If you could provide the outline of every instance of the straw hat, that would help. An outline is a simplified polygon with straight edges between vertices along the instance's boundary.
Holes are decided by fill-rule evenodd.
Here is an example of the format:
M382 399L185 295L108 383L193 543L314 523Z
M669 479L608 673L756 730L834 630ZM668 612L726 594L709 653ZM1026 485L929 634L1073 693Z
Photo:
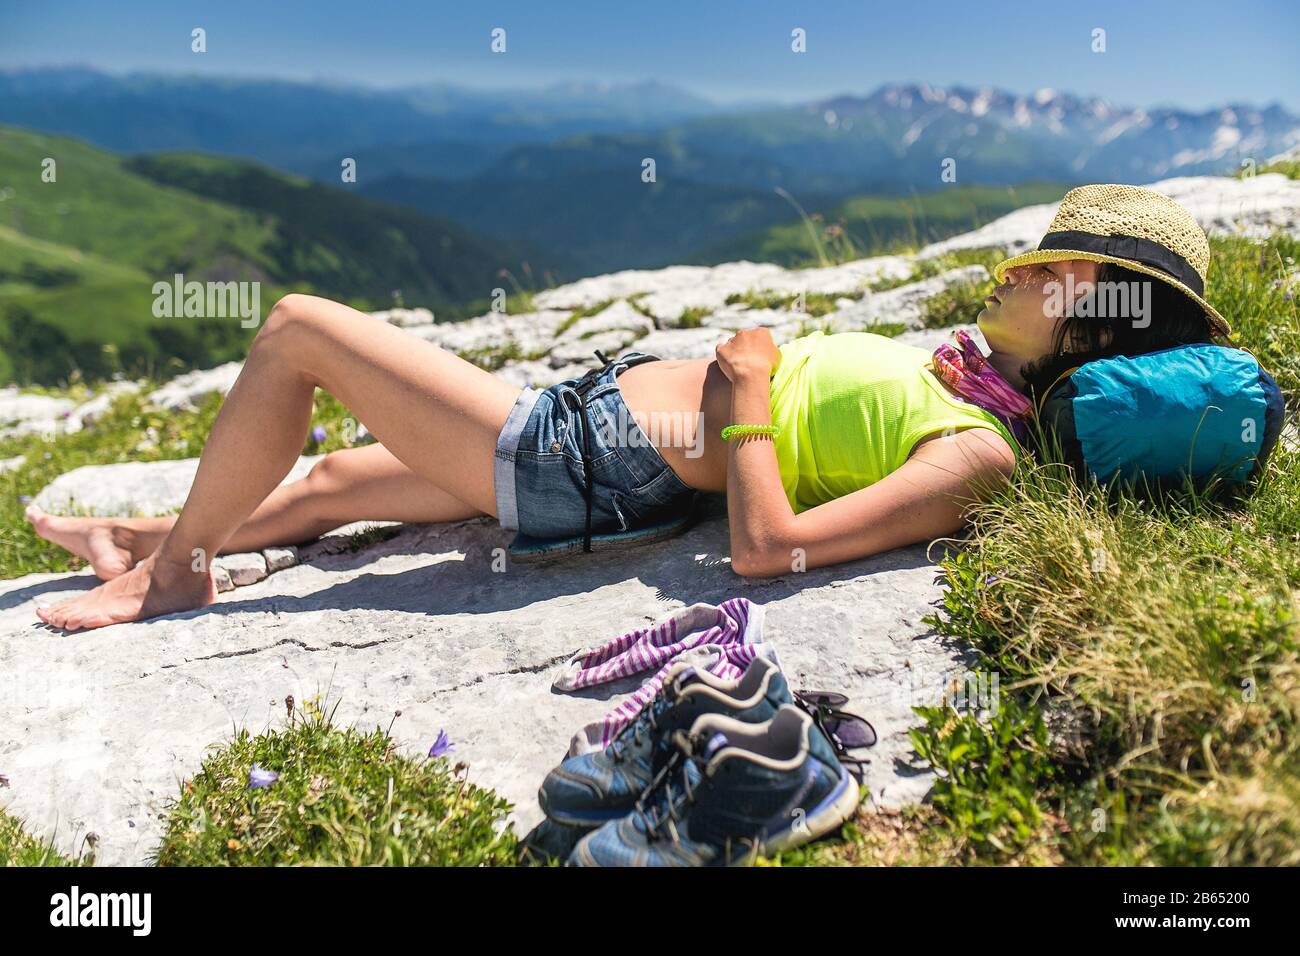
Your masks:
M1149 189L1127 185L1103 184L1078 187L1066 193L1050 226L1037 249L1008 259L995 266L994 277L1000 285L1007 270L1021 265L1075 259L1115 263L1173 286L1195 301L1205 313L1214 331L1225 338L1231 334L1230 324L1203 298L1210 248L1205 234L1193 216L1171 198Z

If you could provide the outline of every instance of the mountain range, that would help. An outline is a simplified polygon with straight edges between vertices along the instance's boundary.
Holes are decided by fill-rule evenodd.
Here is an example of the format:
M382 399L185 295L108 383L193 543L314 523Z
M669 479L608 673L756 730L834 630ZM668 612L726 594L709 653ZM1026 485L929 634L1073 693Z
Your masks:
M375 309L392 304L395 293L444 317L472 314L511 273L526 290L627 268L758 259L791 266L921 244L976 227L1021 205L1050 201L1078 182L1145 182L1174 175L1224 173L1300 146L1300 120L1278 105L1229 104L1210 110L1123 106L1046 89L1027 96L996 89L906 83L800 104L718 104L668 84L565 83L538 89L477 90L441 83L387 90L333 84L47 68L0 71L0 377L46 382L168 362L209 363L240 351L244 337L224 326L160 324L148 316L150 283L180 270L199 279L259 279L270 293L301 288ZM38 182L40 163L58 156L59 186Z
M120 153L191 150L251 158L306 175L337 179L340 157L352 156L369 179L399 174L448 179L529 175L555 168L605 168L626 150L646 150L676 174L709 183L848 193L885 188L938 188L938 162L947 156L958 160L958 181L1005 184L1025 178L1134 181L1224 171L1246 156L1261 159L1300 143L1300 120L1279 105L1228 104L1209 110L1127 106L1044 88L1027 96L989 87L940 87L922 83L887 84L866 95L844 95L796 105L723 106L665 83L566 83L535 89L478 90L444 84L388 89L282 81L145 74L112 75L90 70L48 68L0 71L0 122L71 135Z
M761 248L769 231L797 220L796 208L774 191L781 187L807 211L827 211L858 196L909 196L967 186L1012 186L1032 180L1068 185L1101 181L1140 183L1176 175L1222 173L1300 144L1300 120L1278 105L1229 104L1210 110L1124 106L1046 89L1027 96L989 87L888 84L867 95L844 95L807 103L724 106L667 84L568 83L530 90L478 90L443 84L387 89L281 81L144 74L110 75L80 68L0 71L0 122L70 135L119 153L190 151L245 158L446 219L490 241L525 243L568 277L707 258L711 249ZM356 183L342 184L343 160L355 161ZM653 182L642 174L653 159Z

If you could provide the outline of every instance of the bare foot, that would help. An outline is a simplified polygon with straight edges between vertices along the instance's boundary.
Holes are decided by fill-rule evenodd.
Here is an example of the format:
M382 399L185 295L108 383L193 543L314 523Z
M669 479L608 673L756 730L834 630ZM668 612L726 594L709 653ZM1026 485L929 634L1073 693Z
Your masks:
M95 628L203 607L214 602L216 594L210 571L193 572L188 562L163 561L156 553L141 561L129 571L81 596L54 606L36 609L37 616L47 624L71 631Z
M112 580L128 570L138 561L132 552L134 534L114 519L54 516L46 513L34 504L26 509L25 516L39 536L60 546L89 562L95 574L104 581Z

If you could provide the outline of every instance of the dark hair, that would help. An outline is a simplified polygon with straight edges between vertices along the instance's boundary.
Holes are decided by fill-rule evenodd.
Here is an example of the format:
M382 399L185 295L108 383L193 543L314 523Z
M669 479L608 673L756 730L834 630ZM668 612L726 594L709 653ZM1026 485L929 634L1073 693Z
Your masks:
M1130 269L1110 263L1101 263L1094 288L1070 305L1056 332L1051 354L1022 366L1020 373L1025 383L1022 389L1036 407L1060 376L1069 369L1095 360L1117 356L1134 356L1186 344L1210 343L1233 344L1224 338L1216 336L1207 315L1193 299L1167 283ZM1147 311L1140 326L1133 321L1132 310L1113 310L1114 298L1102 294L1107 285L1123 284L1134 289L1133 283L1142 283Z
M1023 390L1038 411L1041 401L1069 379L1060 377L1069 370L1095 360L1119 356L1135 356L1184 345L1211 344L1240 347L1212 326L1209 317L1195 300L1167 283L1113 263L1103 263L1097 272L1096 287L1070 305L1054 336L1051 354L1022 366ZM1085 481L1085 467L1071 417L1045 411L1042 417L1034 414L1024 443L1040 460L1062 462L1070 466L1076 480ZM1266 434L1249 483L1211 482L1210 496L1230 500L1243 496L1260 472L1277 439L1277 433ZM1141 325L1135 323L1136 310L1122 308L1132 302L1112 296L1113 284L1143 283L1144 307ZM1142 498L1180 491L1186 486L1181 476L1149 481L1131 489ZM1119 491L1121 484L1112 484L1111 493Z
M1066 371L1091 361L1118 356L1134 356L1187 344L1212 343L1233 344L1215 332L1206 314L1194 300L1167 283L1113 263L1101 263L1094 288L1067 307L1066 314L1055 333L1051 353L1022 367L1023 390L1036 410L1055 384L1069 380L1060 378ZM1073 445L1068 436L1057 434L1053 423L1036 418L1024 443L1040 460L1061 460L1061 444ZM1122 284L1143 290L1146 310L1142 324L1134 324L1132 310L1115 309L1106 284ZM1072 465L1076 478L1082 479L1081 463L1072 461L1068 454L1063 458Z

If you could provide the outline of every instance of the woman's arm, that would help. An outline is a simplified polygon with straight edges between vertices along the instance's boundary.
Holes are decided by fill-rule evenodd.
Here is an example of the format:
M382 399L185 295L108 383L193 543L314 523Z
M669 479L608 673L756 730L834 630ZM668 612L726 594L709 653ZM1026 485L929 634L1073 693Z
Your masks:
M765 437L750 437L729 442L727 492L733 570L744 576L767 577L849 561L903 546L952 534L963 526L968 508L1006 480L1014 468L1015 456L1004 438L988 429L971 428L923 443L902 467L869 487L796 515L783 492L773 441ZM733 384L732 421L737 423L770 424L770 375L780 358L766 329L744 330L718 349L718 362Z

